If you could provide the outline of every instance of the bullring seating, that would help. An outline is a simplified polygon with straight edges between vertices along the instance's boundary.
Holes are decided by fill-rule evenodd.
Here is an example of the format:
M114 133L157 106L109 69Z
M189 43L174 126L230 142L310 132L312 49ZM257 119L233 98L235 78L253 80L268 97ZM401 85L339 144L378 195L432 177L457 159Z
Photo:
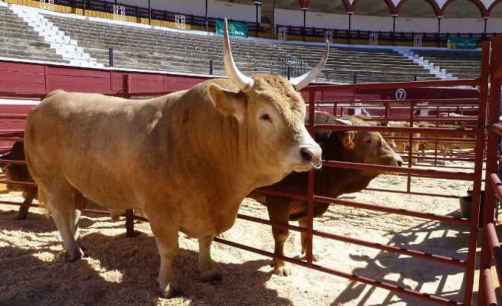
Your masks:
M60 56L34 31L21 19L6 7L0 6L0 57L29 60L33 60L57 62L65 62L61 56Z
M478 78L480 74L481 58L481 54L479 50L438 50L416 49L412 51L437 65L442 69L446 69L447 72L460 79L469 79Z
M97 21L69 16L46 14L45 16L62 30L74 39L101 63L108 64L108 48L114 48L114 67L189 73L209 74L209 60L214 62L214 74L219 75L223 74L222 49L221 37L213 35L192 34L188 32L163 30L142 26L120 24ZM337 47L332 50L324 75L321 79L343 83L362 82L376 82L407 81L415 79L430 79L434 77L421 67L413 63L392 50L380 48ZM281 43L277 41L233 38L234 55L240 68L246 73L270 72L286 74L285 58L302 63L300 70L305 70L317 63L324 49L322 45Z

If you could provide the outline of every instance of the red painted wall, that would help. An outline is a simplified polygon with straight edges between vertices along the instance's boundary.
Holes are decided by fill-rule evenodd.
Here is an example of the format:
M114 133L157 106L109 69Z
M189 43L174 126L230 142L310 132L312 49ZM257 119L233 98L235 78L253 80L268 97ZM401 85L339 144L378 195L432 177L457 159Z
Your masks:
M203 77L175 75L170 74L104 70L105 69L92 69L44 64L18 63L14 62L0 61L0 96L7 96L17 94L34 97L42 97L54 89L63 89L68 91L91 92L98 92L108 94L157 94L188 88L209 78Z

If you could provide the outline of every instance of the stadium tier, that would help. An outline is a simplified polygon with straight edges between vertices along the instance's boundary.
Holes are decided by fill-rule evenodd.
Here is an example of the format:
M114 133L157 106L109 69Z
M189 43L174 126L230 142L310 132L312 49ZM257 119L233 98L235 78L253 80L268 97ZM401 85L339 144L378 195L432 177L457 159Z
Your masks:
M221 37L212 35L189 34L189 32L169 31L134 25L129 26L105 22L91 21L81 18L57 16L52 14L45 17L74 39L101 63L109 63L109 48L113 48L114 67L208 74L210 70L210 60L213 60L213 73L219 75L223 73L222 50ZM391 49L363 47L333 47L322 79L341 83L402 81L415 79L429 79L434 77L422 67L403 57ZM287 75L288 65L292 76L308 69L318 61L325 47L318 44L293 44L270 40L263 40L235 38L233 42L235 55L239 65L247 73L272 72Z
M49 31L60 31L90 56L89 61L101 65L129 69L173 72L178 73L223 75L222 48L221 36L204 32L176 30L102 19L30 9L51 23ZM345 45L335 44L331 49L329 60L318 81L324 82L349 83L387 82L436 79L441 77L430 68L397 51L395 47ZM290 42L268 39L244 38L235 37L232 42L237 63L242 70L249 74L271 72L293 77L307 71L316 64L324 51L325 45L318 43ZM68 58L60 56L28 23L5 7L0 7L3 43L0 48L0 56L21 59L69 63L74 64ZM457 51L423 48L410 51L434 64L436 68L444 69L455 78L476 77L479 73L479 51Z
M481 55L479 51L464 50L460 51L454 50L438 50L416 49L413 52L446 70L454 76L461 79L470 78L479 78L481 62Z
M21 19L14 14L9 8L0 6L0 57L16 59L45 61L60 62L64 62L63 58L57 54L44 40Z

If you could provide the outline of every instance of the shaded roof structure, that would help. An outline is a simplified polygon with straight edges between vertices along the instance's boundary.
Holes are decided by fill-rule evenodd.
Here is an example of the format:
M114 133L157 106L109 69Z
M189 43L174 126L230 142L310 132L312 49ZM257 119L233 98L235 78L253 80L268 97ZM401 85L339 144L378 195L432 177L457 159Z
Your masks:
M343 14L351 13L361 15L383 16L394 15L416 17L430 17L431 13L435 16L445 16L455 18L475 18L491 16L493 12L497 13L495 17L502 17L502 0L311 0L309 10L328 13ZM265 0L275 2L275 8L292 9L301 9L297 0ZM253 4L253 0L225 0L229 2L247 4Z

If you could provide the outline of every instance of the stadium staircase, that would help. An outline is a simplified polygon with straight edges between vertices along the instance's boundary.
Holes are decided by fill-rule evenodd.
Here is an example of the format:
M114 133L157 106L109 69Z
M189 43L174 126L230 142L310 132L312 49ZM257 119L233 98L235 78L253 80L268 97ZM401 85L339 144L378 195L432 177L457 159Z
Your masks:
M0 1L0 58L19 60L41 61L48 62L63 63L67 62L51 48L49 44L21 19L12 12L5 3Z
M399 47L401 48L394 48L395 51L412 61L418 65L422 66L424 69L428 70L430 74L434 75L438 78L442 80L458 79L451 74L447 72L445 69L440 67L436 64L431 62L423 57L415 53L409 48L405 48Z
M74 66L91 67L101 68L104 65L97 63L96 59L92 58L84 49L78 46L77 42L68 36L49 21L36 9L29 7L17 5L11 5L9 8L40 36L56 53L62 57L64 61Z
M457 78L462 79L474 79L479 77L481 64L481 52L478 50L451 50L429 49L415 49L411 51L443 69Z

